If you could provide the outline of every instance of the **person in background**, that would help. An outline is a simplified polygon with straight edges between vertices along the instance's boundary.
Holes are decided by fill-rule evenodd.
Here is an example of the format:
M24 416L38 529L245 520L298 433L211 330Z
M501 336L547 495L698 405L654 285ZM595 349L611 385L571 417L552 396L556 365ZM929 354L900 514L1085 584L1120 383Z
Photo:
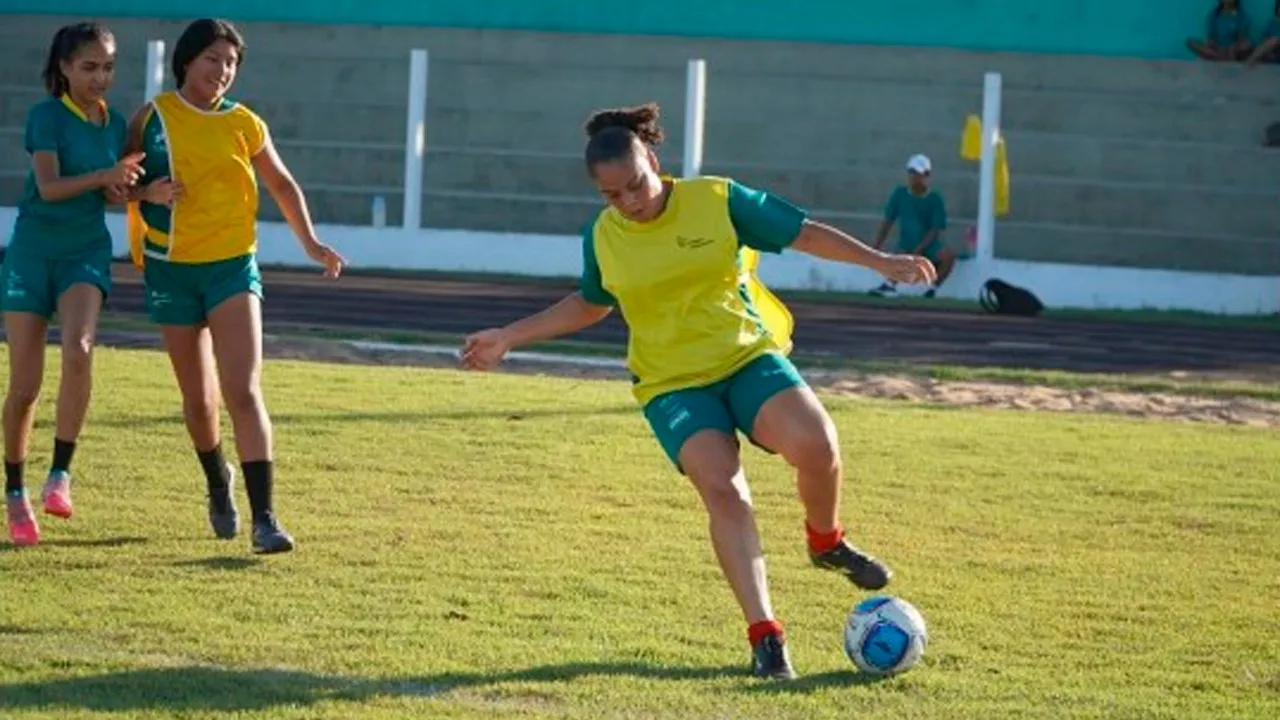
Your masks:
M875 249L881 249L896 222L899 228L898 251L925 257L937 268L937 278L925 292L925 297L934 297L938 288L953 271L956 256L946 246L942 239L942 233L947 227L947 214L945 201L941 194L931 187L931 161L926 155L916 154L909 158L907 165L907 183L894 189L885 206L884 217L875 240ZM892 296L896 291L896 283L887 279L883 284L870 292L878 297Z
M1204 40L1191 39L1187 40L1187 47L1203 60L1235 62L1244 60L1250 55L1252 43L1250 39L1251 25L1249 16L1237 0L1220 0L1209 14L1206 23L1206 35Z
M1253 68L1260 62L1273 63L1280 63L1280 0L1277 0L1274 6L1273 14L1264 30L1259 43L1246 60L1246 66Z

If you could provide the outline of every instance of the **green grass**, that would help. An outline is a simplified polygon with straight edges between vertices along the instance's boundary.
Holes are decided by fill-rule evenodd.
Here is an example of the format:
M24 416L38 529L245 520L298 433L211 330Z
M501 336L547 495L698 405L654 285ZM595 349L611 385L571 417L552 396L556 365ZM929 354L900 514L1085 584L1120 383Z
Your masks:
M273 361L265 377L279 445L278 507L301 545L294 555L255 559L243 539L222 544L207 536L200 475L179 418L179 402L166 360L158 353L104 349L98 358L95 406L77 457L77 518L44 521L45 545L19 552L0 545L0 716L7 720L109 718L703 718L1277 717L1280 713L1280 533L1280 438L1272 431L1084 416L964 411L851 400L831 401L850 472L845 516L857 539L893 563L899 575L892 591L916 603L930 623L932 642L921 666L898 679L861 681L842 654L839 627L858 595L841 580L807 566L792 478L780 461L749 449L746 459L769 557L773 592L804 680L784 686L747 678L743 624L711 558L702 511L690 487L665 464L622 383ZM46 400L31 462L38 476L52 440Z
M1194 311L1162 310L1151 308L1135 310L1050 309L1043 314L1047 318L1176 325L1199 327L1215 327L1280 331L1280 315L1272 314L1229 315ZM876 298L860 292L834 291L802 291L788 290L777 293L786 300L819 303L853 304L873 307L926 309L952 311L982 312L978 301L943 298L928 299L919 297ZM384 268L350 268L346 272L352 275L412 278L437 281L492 283L564 288L567 292L576 287L577 278L564 276L542 277L502 273L454 272ZM288 270L282 266L263 266L267 269Z

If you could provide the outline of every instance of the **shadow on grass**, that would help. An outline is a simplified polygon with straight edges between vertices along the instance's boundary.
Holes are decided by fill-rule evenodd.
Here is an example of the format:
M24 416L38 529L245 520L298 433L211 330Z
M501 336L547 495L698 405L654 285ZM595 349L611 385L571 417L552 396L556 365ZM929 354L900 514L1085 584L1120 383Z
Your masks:
M753 681L740 665L718 667L658 666L632 662L600 662L543 666L513 671L485 673L446 673L430 676L364 680L285 670L232 670L199 666L130 670L88 676L0 685L0 711L61 708L108 712L156 710L246 712L285 706L306 706L328 701L361 702L376 697L440 698L456 691L513 683L563 683L587 677L619 677L671 681L704 681L728 678L742 679L744 692L808 692L823 688L863 684L869 681L853 672L824 674L789 683Z
M184 710L245 711L292 705L308 705L327 699L360 700L358 685L307 673L271 670L233 671L207 667L180 667L121 671L96 675L5 685L0 685L0 716L6 711L61 708L106 712L153 710L180 711Z
M791 682L779 682L754 684L746 688L749 692L768 694L805 694L825 689L875 685L887 679L850 670L845 671L835 671L812 675L801 675L799 679Z
M10 544L0 545L0 552L10 552L17 551L38 552L40 548L109 548L148 543L148 538L132 536L92 539L42 539L39 544L33 547L18 547Z
M261 564L261 560L256 557L224 556L214 556L212 557L177 561L171 564L175 567L224 571L238 571L253 568Z
M414 423L437 420L476 420L503 419L511 421L618 415L640 415L636 405L619 405L599 408L568 408L553 406L545 406L533 408L506 408L475 410L455 409L434 411L408 412L324 412L280 413L272 414L272 420L279 423L330 423L363 422ZM163 415L110 418L94 421L95 425L123 429L131 429L139 427L181 427L183 421L180 413Z

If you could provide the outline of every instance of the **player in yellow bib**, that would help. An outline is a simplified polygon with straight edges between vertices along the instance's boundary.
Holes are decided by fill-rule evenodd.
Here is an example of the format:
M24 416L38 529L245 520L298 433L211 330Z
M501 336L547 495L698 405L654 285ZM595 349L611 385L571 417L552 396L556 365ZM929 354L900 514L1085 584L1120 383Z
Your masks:
M233 472L222 455L219 422L219 393L227 403L252 513L252 549L260 554L291 551L295 541L281 526L273 510L272 426L261 393L262 336L261 305L263 290L257 259L258 176L278 205L309 257L325 266L328 276L338 277L344 260L316 237L303 194L275 150L266 124L250 109L226 97L244 57L245 41L236 28L223 20L203 19L191 23L176 42L171 63L178 90L161 94L137 112L130 124L130 148L146 152L144 182L168 182L174 187L167 202L140 202L130 207L130 237L134 262L143 267L146 305L153 321L159 324L183 398L184 418L208 482L208 516L216 537L230 539L239 533L239 518L232 492Z
M663 140L656 104L602 112L588 119L585 158L589 173L608 205L583 234L584 267L579 290L545 311L503 327L470 335L462 352L463 367L490 370L513 348L576 332L601 320L616 306L629 328L628 365L633 375L634 394L666 454L696 487L708 512L712 545L745 617L756 676L794 678L782 626L773 613L750 493L741 463L737 434L786 459L797 470L799 495L805 509L809 554L814 565L844 574L855 586L872 591L886 586L892 574L886 565L846 541L839 517L842 467L835 427L822 405L788 359L792 319L785 307L755 277L758 254L792 248L825 259L862 265L898 282L933 282L937 272L925 257L883 254L827 225L807 219L806 213L780 198L724 178L702 177L683 180L662 177L654 150Z

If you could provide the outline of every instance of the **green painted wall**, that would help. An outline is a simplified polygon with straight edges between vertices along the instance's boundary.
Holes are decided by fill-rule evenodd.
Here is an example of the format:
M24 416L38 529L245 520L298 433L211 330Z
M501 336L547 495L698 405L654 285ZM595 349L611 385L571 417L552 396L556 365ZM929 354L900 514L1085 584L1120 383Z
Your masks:
M624 33L890 45L939 46L968 49L1164 58L1188 58L1183 43L1187 36L1203 34L1204 19L1213 0L915 0L907 3L884 0L805 0L787 3L758 0L698 0L681 4L600 3L590 0L306 0L294 3L266 0L0 0L0 13L44 13L107 17L114 16L184 18L213 15L241 21L278 21L335 24L389 24L594 33ZM1243 0L1260 30L1272 13L1272 0Z

